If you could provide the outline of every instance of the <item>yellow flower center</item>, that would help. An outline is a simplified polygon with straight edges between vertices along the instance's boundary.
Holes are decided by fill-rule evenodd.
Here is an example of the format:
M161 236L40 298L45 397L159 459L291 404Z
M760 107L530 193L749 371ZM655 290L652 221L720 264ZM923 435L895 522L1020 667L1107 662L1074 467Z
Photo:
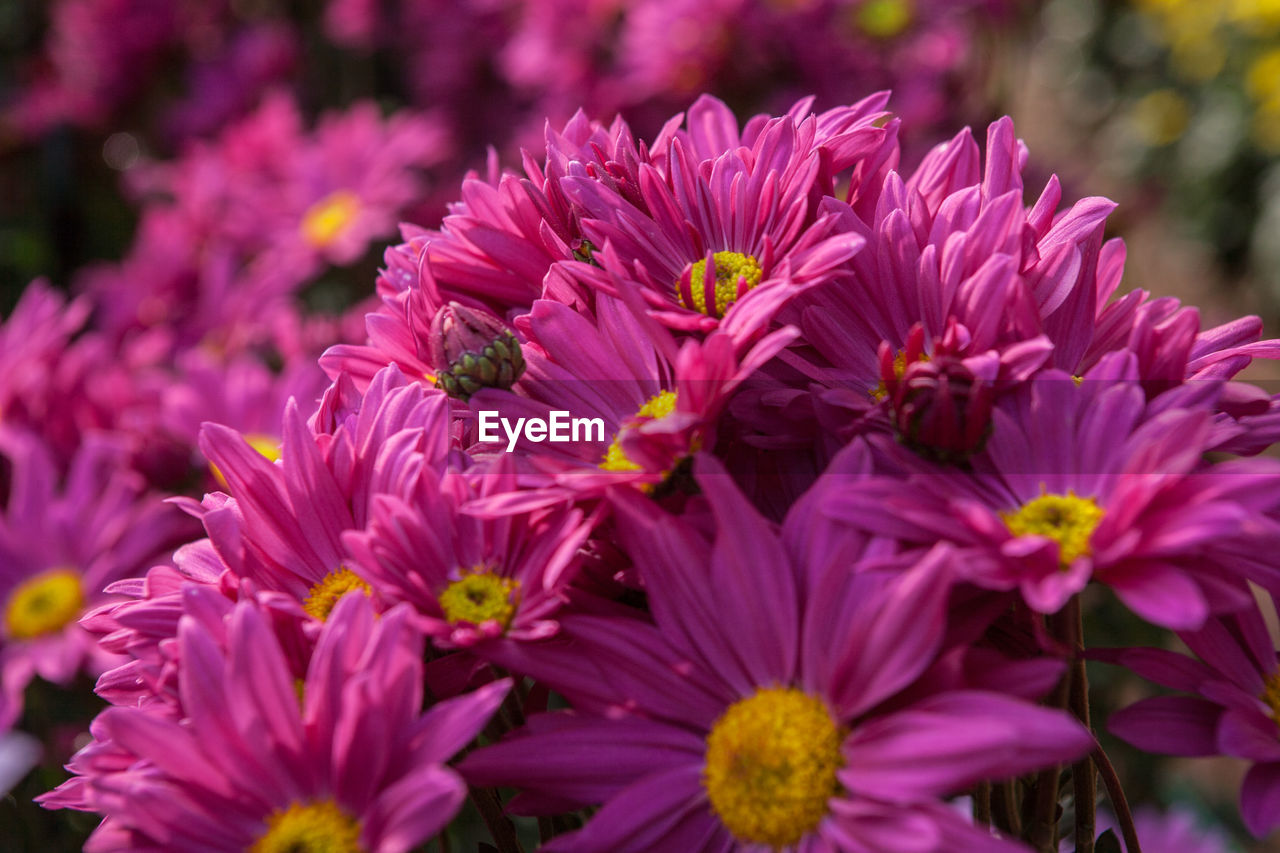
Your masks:
M249 849L249 853L365 853L359 841L361 828L358 821L345 813L331 799L305 804L295 801L287 810L276 810L266 820L267 830Z
M1105 513L1093 498L1081 498L1071 491L1066 494L1044 494L1028 502L1018 510L999 513L1011 533L1016 536L1041 535L1058 543L1060 564L1065 570L1077 557L1091 555L1091 536Z
M314 248L323 249L333 243L350 225L359 213L361 206L359 196L348 190L339 190L314 203L304 214L301 225L301 232L305 241Z
M281 443L279 439L265 434L250 434L244 436L245 441L256 451L273 464L281 458ZM210 472L223 489L229 490L230 487L223 474L215 464L209 462Z
M658 419L669 415L675 411L677 396L676 392L663 390L647 401L637 412L636 419ZM606 451L605 456L599 467L605 470L616 471L639 471L643 467L628 458L622 448L620 442L621 431L615 437Z
M13 639L27 640L58 632L78 617L86 601L79 573L69 568L55 568L36 575L18 584L9 596L5 612L5 622L8 635Z
M703 781L714 813L738 840L780 848L795 844L816 827L828 811L827 801L840 789L835 775L841 764L841 732L822 701L794 688L760 688L755 694L730 706L714 723L708 736Z
M705 259L696 261L691 265L690 278L691 303L687 302L679 284L677 284L677 296L681 305L707 314L706 289L709 284L714 290L715 303L714 316L721 317L730 305L739 297L738 283L741 278L745 280L747 291L760 284L762 270L757 260L753 256L737 252L721 251L713 254L715 273L714 283L710 282Z
M879 39L890 39L902 33L912 21L912 10L910 0L866 0L855 12L855 26L867 35Z
M330 572L310 589L309 593L302 605L305 612L321 621L325 621L339 600L347 593L353 590L359 590L367 595L371 592L369 584L348 568L340 566L339 568Z
M439 595L438 600L446 618L452 624L468 622L478 626L490 621L496 621L504 629L508 627L516 611L516 598L520 584L518 580L503 577L491 571L477 569L464 574L461 578L453 582Z

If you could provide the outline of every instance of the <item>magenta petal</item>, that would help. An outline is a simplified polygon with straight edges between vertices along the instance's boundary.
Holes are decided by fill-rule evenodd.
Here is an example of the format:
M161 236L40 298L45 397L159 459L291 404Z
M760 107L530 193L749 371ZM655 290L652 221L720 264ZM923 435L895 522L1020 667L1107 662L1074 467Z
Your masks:
M1214 672L1202 663L1184 655L1162 649L1148 648L1126 649L1093 649L1087 655L1092 659L1101 660L1123 666L1151 681L1172 689L1195 693L1200 684L1214 676Z
M1198 585L1183 571L1153 561L1121 571L1107 572L1098 578L1114 589L1118 597L1138 615L1154 624L1176 630L1196 630L1203 625L1209 613L1208 605Z
M877 590L869 578L849 574L847 566L834 565L816 585L806 622L805 661L813 660L812 686L831 700L837 713L846 719L856 716L910 684L930 663L942 639L945 624L944 613L950 586L950 550L942 546L932 551L916 567Z
M414 753L423 759L439 762L447 761L472 740L487 723L510 691L511 679L504 679L484 686L470 693L438 703L424 714L418 726L420 732L414 739Z
M929 816L899 805L890 805L863 798L836 798L830 801L831 818L820 825L819 832L833 839L841 850L875 853L891 851L903 853L932 853L937 850L941 839L939 828Z
M104 736L138 757L149 761L175 778L196 783L223 796L233 796L236 791L225 774L205 757L196 738L186 729L173 722L138 709L108 708L100 715L97 721Z
M1161 696L1143 700L1110 715L1106 726L1112 733L1141 749L1168 755L1199 756L1218 754L1216 733L1222 710L1220 706L1197 697L1177 696Z
M881 717L854 729L844 746L846 765L838 775L844 785L859 793L896 802L914 802L950 793L981 779L1004 778L1057 762L1072 760L1092 750L1095 739L1069 715L996 694L973 691L957 691L928 698L902 711Z
M1262 707L1242 709L1228 709L1222 714L1217 737L1217 746L1221 753L1261 762L1280 763L1280 740L1277 736L1277 725L1275 720L1263 712Z
M1280 763L1267 763L1254 765L1246 775L1241 788L1241 813L1246 826L1256 837L1262 838L1266 836L1280 825Z
M459 768L470 783L483 786L516 784L538 795L582 805L606 801L638 779L682 765L701 766L705 745L703 738L684 729L636 718L611 720L559 713L531 716L526 729L500 743L470 753Z
M435 765L427 765L407 774L381 792L364 819L361 842L372 853L403 853L426 841L443 829L457 813L466 797L466 786L453 770Z
M564 853L647 853L658 850L675 850L668 844L673 834L689 832L686 821L713 826L718 822L708 808L702 786L700 764L685 764L644 778L625 789L603 806L581 831L555 839L544 849Z

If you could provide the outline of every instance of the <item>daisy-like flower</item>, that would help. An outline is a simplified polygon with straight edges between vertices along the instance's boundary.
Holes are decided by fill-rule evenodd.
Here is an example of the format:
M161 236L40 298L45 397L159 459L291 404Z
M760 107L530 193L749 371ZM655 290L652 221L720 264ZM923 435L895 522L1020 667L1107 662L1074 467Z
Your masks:
M504 698L510 682L499 682L422 712L422 638L409 624L407 608L394 609L377 618L368 599L357 595L341 600L320 633L304 679L293 678L282 645L262 612L248 600L237 604L219 630L187 617L179 624L181 720L168 719L143 708L119 707L105 710L92 725L96 740L71 762L76 778L41 800L52 808L70 805L106 815L86 846L87 851L199 849L274 853L302 848L389 853L408 850L438 832L452 819L465 797L465 783L443 763L473 738ZM114 749L111 762L89 760L85 753L105 755L104 744Z
M794 113L751 124L741 136L725 105L705 97L690 110L689 133L673 135L656 162L639 164L637 198L625 198L576 168L561 182L563 191L578 209L584 237L596 248L590 260L608 275L594 276L591 269L578 270L596 287L614 291L634 281L656 317L674 329L707 332L720 327L739 337L766 326L780 305L800 290L829 281L863 245L862 236L839 226L850 207L832 196L834 173L876 158L878 149L892 146L894 126L876 127L885 99L875 98L816 117L800 105Z
M449 448L447 397L409 382L392 366L379 374L362 400L349 383L338 382L316 415L317 430L308 429L294 400L286 408L283 419L284 436L279 448L269 448L274 462L234 429L211 423L202 427L200 449L228 485L229 495L217 491L200 502L181 501L185 508L202 520L219 557L237 577L250 579L261 589L282 595L315 619L324 620L340 596L355 587L369 592L369 583L353 571L340 537L367 524L374 494L401 494L411 489L414 476L425 466L440 464ZM346 406L346 395L355 396L354 410Z
M1110 715L1106 725L1115 734L1144 751L1181 756L1228 755L1253 761L1241 788L1240 807L1246 827L1260 838L1280 827L1280 658L1258 605L1252 603L1247 609L1206 623L1199 631L1178 634L1199 660L1178 653L1154 648L1097 650L1091 654L1126 667L1148 679L1181 693L1148 698Z
M555 487L542 493L544 499L597 494L610 485L632 483L650 490L662 483L693 451L714 446L717 420L736 388L794 337L793 330L782 329L762 339L743 354L726 333L714 333L703 341L687 340L679 348L670 334L647 317L638 317L619 301L602 295L596 301L597 312L592 319L554 301L538 300L526 323L530 344L526 349L524 377L509 391L482 389L468 400L473 412L495 411L513 424L518 418L550 419L552 411L570 412L574 418L597 421L573 442L538 443L523 435L513 449L525 462L549 476ZM495 452L501 448L477 432L480 441L472 450Z
M866 234L868 246L851 260L853 275L834 286L802 295L781 317L800 326L806 340L821 357L802 370L823 385L871 394L881 378L877 370L879 346L886 342L896 355L903 352L909 331L921 324L927 342L942 337L953 322L965 330L975 352L1004 348L1044 336L1053 347L1047 364L1081 377L1107 353L1125 349L1137 354L1145 389L1152 395L1181 382L1204 378L1229 378L1258 356L1274 356L1278 350L1271 342L1258 342L1262 322L1249 317L1202 332L1198 314L1170 298L1154 299L1139 289L1113 300L1123 273L1126 249L1120 240L1103 241L1104 221L1116 205L1103 197L1084 198L1061 212L1062 191L1056 176L1049 180L1032 206L1025 207L1023 170L1028 154L1007 116L989 126L984 155L968 129L931 151L911 175L888 174L867 223L852 221L845 226Z
M419 614L419 623L432 639L443 647L470 647L488 640L526 641L549 636L557 630L554 613L563 603L579 550L592 527L581 511L564 505L515 515L485 517L463 509L469 502L516 490L515 465L505 456L462 472L424 472L413 494L376 496L367 528L343 536L359 572L387 602L409 601Z
M920 325L928 346L959 325L975 354L1046 336L1056 345L1059 327L1089 321L1097 291L1104 290L1102 302L1119 281L1119 267L1100 264L1103 224L1114 203L1089 197L1059 215L1061 191L1052 179L1032 207L1024 206L1022 168L1027 155L1007 117L989 126L985 161L968 129L933 150L909 177L890 173L883 183L874 212L863 222L850 220L844 227L866 234L868 246L851 261L853 273L834 286L802 295L782 316L797 322L818 357L801 370L823 385L871 396L881 380L879 349L886 342L895 355L903 352L910 331ZM1074 306L1083 300L1089 311L1082 321Z
M811 542L808 554L793 554L713 460L700 456L695 468L711 509L714 544L694 524L669 517L634 492L618 496L622 541L643 577L655 623L619 612L564 617L567 642L513 648L504 663L545 681L572 701L575 711L533 717L524 732L468 756L461 769L473 784L512 784L524 789L512 809L540 813L591 803L602 806L582 830L552 841L547 849L565 851L902 851L1013 851L1021 848L969 823L940 799L982 779L1007 777L1084 754L1093 739L1065 714L982 689L944 689L886 705L926 671L942 647L948 590L946 551L938 551L901 577L851 573L846 565L828 566ZM799 593L796 575L819 565L828 568L806 594Z
M229 254L236 264L252 265L251 278L268 278L279 290L289 294L328 264L347 265L360 258L372 239L394 232L398 218L417 197L420 185L417 169L438 161L442 153L439 129L418 114L406 113L384 120L373 103L359 103L345 112L325 114L312 131L305 126L298 104L288 95L275 92L250 115L223 130L216 140L197 144L174 162L141 166L130 173L138 189L173 201L153 204L151 209L171 213L179 222L187 244Z
M1201 456L1213 446L1212 406L1179 407L1172 392L1147 405L1132 353L1113 353L1078 383L1061 371L1043 371L1008 397L992 415L992 436L967 470L942 470L887 442L876 442L882 453L900 467L894 475L872 478L834 497L824 511L856 527L894 537L922 549L943 540L963 548L966 579L987 589L1018 590L1033 610L1054 613L1092 579L1109 586L1135 613L1156 624L1176 629L1196 629L1211 612L1233 609L1247 601L1246 579L1274 580L1275 569L1263 554L1253 553L1243 543L1275 535L1280 468L1266 460L1238 460L1207 466ZM1205 388L1184 388L1180 398L1199 396Z
M122 448L106 436L90 435L72 459L64 480L44 443L32 436L3 429L0 433L0 449L9 468L9 495L0 522L0 693L16 698L34 676L65 685L81 670L96 674L119 660L98 647L93 637L76 623L86 610L109 599L103 588L122 578L139 574L155 562L186 532L180 516L147 491L140 476L128 468Z

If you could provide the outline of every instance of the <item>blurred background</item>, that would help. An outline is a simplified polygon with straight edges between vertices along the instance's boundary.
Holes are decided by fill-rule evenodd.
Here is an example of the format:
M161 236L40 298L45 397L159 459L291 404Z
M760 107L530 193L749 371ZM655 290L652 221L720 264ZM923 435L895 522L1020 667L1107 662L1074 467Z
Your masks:
M813 95L820 110L893 88L890 107L903 121L904 168L967 124L981 140L987 122L1009 113L1030 149L1029 191L1057 172L1067 199L1104 194L1120 202L1107 235L1124 237L1130 247L1125 289L1140 287L1200 305L1206 327L1248 312L1263 315L1270 335L1280 333L1280 0L447 0L5 0L0 3L0 315L8 316L33 280L46 279L56 293L87 298L94 318L66 333L72 342L91 326L123 364L147 370L159 385L193 382L192 355L227 360L248 353L275 376L339 340L358 340L382 255L401 220L436 227L468 170L520 169L522 148L538 159L546 123L557 129L579 109L605 122L620 114L646 139L703 91L722 97L744 118ZM91 816L41 811L29 799L55 786L97 705L87 676L65 685L32 682L18 727L42 743L40 763L17 782L5 779L6 752L0 749L0 781L15 787L0 803L0 850L75 850L94 823ZM1233 762L1147 759L1109 740L1136 803L1184 812L1207 833L1203 850L1280 851L1247 838L1234 806L1242 768ZM1092 645L1166 643L1162 635L1141 636L1103 600ZM1123 705L1149 689L1100 666L1093 674L1099 708ZM153 457L145 468L157 489L200 492L185 470ZM105 403L75 422L119 417ZM142 422L146 395L122 406ZM161 418L181 450L182 425ZM1264 364L1253 378L1277 379Z

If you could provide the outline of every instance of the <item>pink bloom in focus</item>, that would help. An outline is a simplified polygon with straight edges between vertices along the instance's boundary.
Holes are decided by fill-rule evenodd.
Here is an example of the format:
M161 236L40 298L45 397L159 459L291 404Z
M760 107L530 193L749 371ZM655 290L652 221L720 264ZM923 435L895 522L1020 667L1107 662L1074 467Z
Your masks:
M1199 384L1171 391L1147 405L1132 353L1113 353L1078 382L1060 371L1044 371L1009 394L992 415L992 436L964 470L940 468L888 442L873 439L890 473L864 482L833 498L825 512L857 528L893 537L924 550L941 539L962 548L963 578L987 589L1019 590L1026 603L1041 613L1054 613L1092 579L1108 586L1141 618L1172 629L1197 629L1211 613L1236 609L1248 601L1246 579L1274 582L1275 568L1247 544L1280 536L1273 514L1280 508L1280 467L1271 460L1235 460L1208 466L1201 458L1213 446L1211 395L1206 404L1184 406L1212 390Z
M450 447L447 397L405 380L394 367L385 369L362 399L348 381L341 380L325 397L309 428L294 400L284 410L282 443L267 457L234 429L206 422L200 434L200 449L227 484L228 493L207 494L201 503L180 499L185 508L203 522L217 557L237 578L250 580L268 600L323 621L339 597L352 588L370 592L368 582L351 569L342 534L367 525L375 494L409 494L420 471L442 465Z
M72 761L80 775L67 784L83 795L83 807L107 816L84 848L89 851L188 849L242 851L258 844L281 850L314 837L375 853L406 851L440 831L455 815L466 795L465 785L444 763L475 736L504 698L510 683L504 681L422 711L422 642L401 608L376 617L366 597L355 595L340 600L320 634L304 679L295 682L281 645L261 611L248 601L236 605L219 632L189 617L179 623L181 720L166 719L142 708L114 707L100 714L92 727L96 740L81 753L107 756L104 746L115 748L110 762ZM41 799L52 807L64 806L59 790Z
M900 578L852 573L844 563L828 563L818 542L805 554L790 553L769 524L746 502L721 467L701 456L695 470L711 510L714 544L695 524L667 516L639 495L620 495L621 538L642 574L654 623L620 608L562 618L565 641L511 648L499 661L544 681L570 699L575 711L533 717L524 731L467 757L461 768L473 785L511 784L525 790L511 805L516 812L555 813L584 804L603 804L582 830L551 841L548 850L624 853L665 850L755 851L763 848L898 853L907 837L920 852L1023 850L960 817L940 799L981 779L1006 777L1087 753L1094 740L1065 714L982 689L924 689L902 703L891 701L923 675L942 648L948 583L946 550L937 551ZM813 571L816 584L802 594L796 576Z
M414 492L403 496L379 495L374 501L369 524L364 530L345 534L344 540L361 575L389 602L409 601L418 612L420 626L442 647L536 640L556 633L555 613L566 602L568 587L578 563L578 553L592 526L581 511L562 505L515 515L487 516L467 511L465 504L515 491L517 479L509 456L479 464L463 472L423 470Z

